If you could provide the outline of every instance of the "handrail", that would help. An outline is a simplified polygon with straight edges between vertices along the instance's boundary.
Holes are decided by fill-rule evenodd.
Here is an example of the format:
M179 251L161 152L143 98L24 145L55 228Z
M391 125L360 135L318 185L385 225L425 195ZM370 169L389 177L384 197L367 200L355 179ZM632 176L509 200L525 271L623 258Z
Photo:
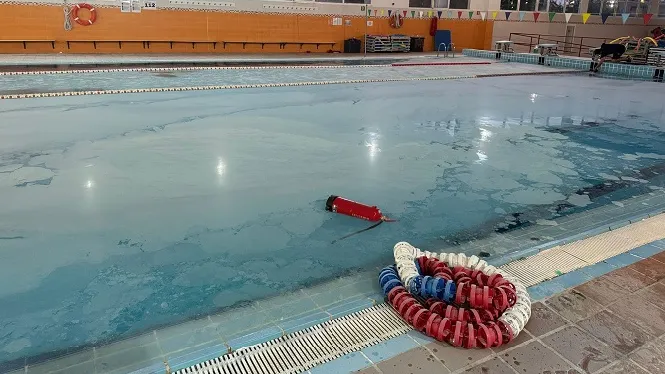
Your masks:
M608 41L608 38L597 37L575 36L544 34L516 33L510 33L509 39L515 43L513 45L528 46L530 53L533 49L533 47L544 42L552 42L563 45L561 50L563 54L582 56L583 50L597 47L598 45ZM529 38L528 42L524 41L513 41L512 37ZM579 43L575 41L579 39Z
M440 51L441 46L443 45L444 47L444 52L446 52L446 57L447 55L447 50L446 43L440 43L437 48L437 57L439 57Z

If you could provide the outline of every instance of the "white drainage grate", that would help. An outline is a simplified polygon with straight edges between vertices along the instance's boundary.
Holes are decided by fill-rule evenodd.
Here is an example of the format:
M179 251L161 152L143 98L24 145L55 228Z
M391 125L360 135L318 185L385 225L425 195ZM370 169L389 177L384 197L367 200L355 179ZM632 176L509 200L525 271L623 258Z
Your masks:
M175 374L294 374L301 373L315 366L408 332L411 328L393 310L389 304L382 303L376 306L302 330L262 344L238 350L229 354L175 372ZM534 255L502 266L503 270L516 277L527 286L532 286L565 273L597 263L645 244L665 237L665 213L655 216L603 234L546 250Z
M174 372L178 374L294 374L303 372L315 366L403 334L411 329L388 304L383 303L376 306L302 330L262 344L240 349L232 353Z

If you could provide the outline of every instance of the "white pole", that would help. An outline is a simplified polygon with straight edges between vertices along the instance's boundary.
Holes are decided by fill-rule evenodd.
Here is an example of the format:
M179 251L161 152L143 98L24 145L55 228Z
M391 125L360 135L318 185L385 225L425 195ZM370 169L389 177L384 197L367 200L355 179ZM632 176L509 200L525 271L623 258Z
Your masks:
M367 0L366 0L365 9L365 23L364 42L364 58L366 58L367 50L367 28L369 9L369 5L367 4Z

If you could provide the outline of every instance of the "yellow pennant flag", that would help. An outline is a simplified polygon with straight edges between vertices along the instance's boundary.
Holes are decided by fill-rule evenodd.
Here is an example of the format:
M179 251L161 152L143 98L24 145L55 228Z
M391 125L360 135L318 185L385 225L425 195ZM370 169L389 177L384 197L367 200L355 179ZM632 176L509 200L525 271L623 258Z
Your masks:
M384 15L384 11L382 8L380 11L380 15L383 16Z
M493 11L492 14L492 18L493 20L496 19L497 15L498 15L498 11Z
M429 11L428 13L428 17L432 17L433 15L433 11Z
M591 14L589 13L583 13L582 18L584 24L586 24L586 23L588 20Z

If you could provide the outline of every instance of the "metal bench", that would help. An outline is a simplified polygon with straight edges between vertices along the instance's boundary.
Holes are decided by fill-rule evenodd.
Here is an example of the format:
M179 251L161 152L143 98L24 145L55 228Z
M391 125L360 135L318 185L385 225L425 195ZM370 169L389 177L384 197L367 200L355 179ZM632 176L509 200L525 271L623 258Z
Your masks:
M55 40L0 40L0 43L22 43L24 49L27 49L27 44L30 43L50 43L53 49L55 49Z
M97 44L102 43L117 43L119 49L122 49L123 43L141 43L144 49L150 49L151 43L168 43L171 49L173 49L174 44L180 44L184 43L192 45L192 49L195 49L197 44L212 44L214 50L217 46L220 43L224 49L227 44L242 44L244 50L247 45L261 45L261 49L264 49L265 45L279 45L279 49L284 49L288 45L299 45L301 49L306 45L316 45L317 50L322 45L330 45L331 48L337 43L333 42L296 42L274 41L221 41L199 40L123 40L66 40L67 49L71 49L71 43L92 43L94 49L97 49Z

